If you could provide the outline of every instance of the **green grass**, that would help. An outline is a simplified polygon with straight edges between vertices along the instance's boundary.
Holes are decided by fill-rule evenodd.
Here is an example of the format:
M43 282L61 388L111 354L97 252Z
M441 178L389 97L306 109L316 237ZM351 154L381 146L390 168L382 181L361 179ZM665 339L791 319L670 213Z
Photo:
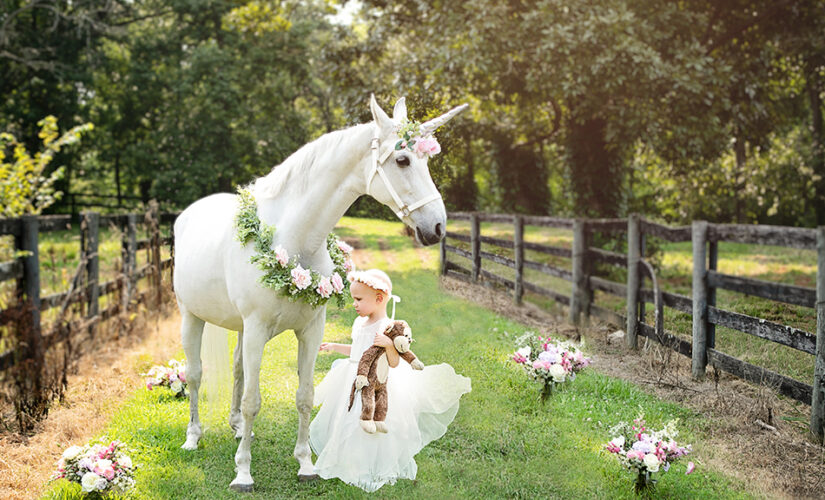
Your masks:
M813 288L816 280L816 255L814 251L779 247L722 242L719 246L718 270L726 274ZM810 384L813 378L815 360L812 355L729 328L716 327L716 349L751 363ZM717 307L812 332L816 332L816 315L813 309L790 305L725 290L717 290ZM660 247L652 259L657 271L657 278L663 291L691 296L692 264L692 246L691 242L671 243L653 239L651 245ZM528 226L524 229L526 241L570 248L572 244L572 231ZM692 316L668 308L664 308L664 324L666 330L686 339L692 338ZM571 290L571 283L525 268L525 279L541 286L569 295ZM625 299L596 290L593 303L623 314L627 313ZM511 240L513 232L512 224L494 223L482 223L481 234ZM554 257L531 251L525 251L525 258L570 270L570 259ZM626 283L626 270L609 267L596 274L622 283ZM512 269L484 260L482 266L497 275L513 279L514 273ZM464 221L450 221L449 230L469 235L469 223ZM513 251L482 243L482 250L512 257ZM528 292L525 299L549 308L553 302ZM471 266L469 260L449 253L449 259L467 268ZM647 324L653 324L653 307L650 303L646 309ZM451 239L449 243L469 250L469 244ZM645 287L651 287L647 279Z
M297 463L292 457L298 421L293 398L297 387L296 364L297 342L289 331L267 343L262 371L262 409L255 423L256 437L252 444L254 491L248 498L332 497L337 498L633 498L631 475L601 449L608 438L607 429L619 421L632 419L642 409L652 426L672 418L681 418L682 440L693 444L698 471L685 477L686 460L661 477L656 496L663 498L752 498L743 484L704 464L714 451L704 446L708 421L692 411L652 397L634 385L588 370L541 405L538 386L507 360L513 348L505 332L522 333L524 327L480 307L439 291L436 248L414 249L398 223L346 218L336 232L342 236L358 236L365 242L371 266L387 269L394 282L394 292L402 297L397 316L408 320L413 328L416 354L427 364L447 362L472 381L473 391L462 398L460 411L444 437L430 444L416 458L419 468L416 482L404 480L368 495L335 479L304 484L297 482ZM141 465L137 475L138 486L132 497L140 499L202 499L239 498L227 488L234 476L233 457L237 444L221 416L221 424L208 429L197 452L181 451L188 415L187 402L140 389L115 416L103 434L126 442L136 450L133 459ZM325 340L347 341L354 314L351 308L343 309L329 308ZM78 498L77 487L62 481L54 485L44 498ZM337 355L320 354L316 366L316 383L320 381ZM379 252L379 244L390 251Z

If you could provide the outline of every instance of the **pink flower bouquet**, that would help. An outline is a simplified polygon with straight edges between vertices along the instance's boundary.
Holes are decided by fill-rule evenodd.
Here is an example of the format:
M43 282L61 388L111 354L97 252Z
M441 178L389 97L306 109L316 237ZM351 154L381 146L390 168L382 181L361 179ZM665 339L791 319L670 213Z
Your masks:
M676 427L678 420L672 420L666 423L662 429L658 431L648 428L641 415L630 424L622 422L610 429L610 435L615 437L604 446L608 452L615 455L621 464L636 475L635 487L636 493L641 493L651 487L655 486L656 481L652 474L667 472L673 462L690 453L691 445L683 446L678 445L675 439L678 434ZM686 474L690 474L694 469L693 461L688 463Z
M185 371L185 366L183 362L175 360L170 360L168 366L158 365L154 366L146 373L141 375L146 378L146 385L147 389L151 390L155 387L166 387L170 389L176 397L182 397L186 396L186 389L187 385Z
M590 359L585 357L582 352L571 343L553 340L549 338L545 339L531 333L517 339L517 345L521 345L511 357L512 361L522 366L528 375L532 378L543 383L541 397L544 402L552 392L555 386L575 379L577 373L590 364Z
M65 450L51 479L53 480L64 479L80 485L84 495L122 494L127 492L133 488L135 484L134 473L137 467L126 453L128 451L124 445L118 441L112 441L109 445L99 444L81 446L73 446Z

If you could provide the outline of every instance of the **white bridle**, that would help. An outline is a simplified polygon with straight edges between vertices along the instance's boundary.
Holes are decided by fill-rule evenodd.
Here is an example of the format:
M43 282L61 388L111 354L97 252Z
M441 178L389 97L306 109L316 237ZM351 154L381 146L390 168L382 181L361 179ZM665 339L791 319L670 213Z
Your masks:
M392 153L393 149L388 149L379 159L380 141L380 130L376 125L371 143L372 167L371 174L367 177L365 193L371 195L369 186L377 173L383 181L394 202L398 208L395 212L399 219L409 216L411 212L433 201L442 199L441 195L438 191L409 205L403 202L391 183L384 170L382 165Z

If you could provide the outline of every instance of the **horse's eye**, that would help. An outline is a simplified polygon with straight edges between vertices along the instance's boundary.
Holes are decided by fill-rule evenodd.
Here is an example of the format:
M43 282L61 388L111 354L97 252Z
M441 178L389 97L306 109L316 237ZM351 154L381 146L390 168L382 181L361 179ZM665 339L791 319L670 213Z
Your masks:
M400 166L407 166L410 164L410 160L408 156L405 155L401 155L403 156L399 156L396 160L396 163Z

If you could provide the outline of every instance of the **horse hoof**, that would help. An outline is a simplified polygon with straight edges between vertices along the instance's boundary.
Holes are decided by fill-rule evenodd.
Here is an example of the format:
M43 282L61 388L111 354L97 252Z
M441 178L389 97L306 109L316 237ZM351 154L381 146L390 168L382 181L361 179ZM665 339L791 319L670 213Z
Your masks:
M308 482L317 480L320 477L316 474L307 475L303 475L299 474L298 477L299 482Z
M193 451L197 449L198 447L198 441L193 442L189 440L188 440L180 447L183 449L189 451Z
M238 484L232 483L234 484L230 484L230 489L233 491L240 493L251 493L253 490L253 484Z
M234 436L236 440L238 440L242 439L243 435L241 431L237 431L239 432L236 432L235 436ZM253 431L250 436L251 439L255 437L254 431Z

